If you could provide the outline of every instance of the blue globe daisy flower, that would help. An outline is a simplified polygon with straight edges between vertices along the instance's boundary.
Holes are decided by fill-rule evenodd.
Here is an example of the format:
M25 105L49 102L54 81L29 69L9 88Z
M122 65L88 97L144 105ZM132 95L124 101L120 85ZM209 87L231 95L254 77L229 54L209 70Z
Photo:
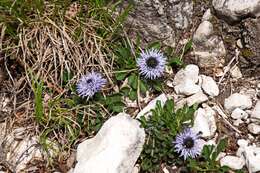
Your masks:
M150 80L156 79L162 76L165 68L166 60L166 59L162 53L158 50L154 49L151 49L147 51L143 51L137 61L137 65L139 68L140 74L144 76L147 79L152 79Z
M188 157L194 158L197 157L201 153L203 145L202 146L201 140L199 134L194 133L191 129L192 128L187 128L181 133L176 136L176 140L173 142L175 149L176 152L180 154L181 158L183 156L185 161Z
M96 92L100 91L102 87L106 84L106 79L104 79L100 73L94 72L92 72L86 75L82 76L77 84L77 91L80 96L85 97L92 97Z

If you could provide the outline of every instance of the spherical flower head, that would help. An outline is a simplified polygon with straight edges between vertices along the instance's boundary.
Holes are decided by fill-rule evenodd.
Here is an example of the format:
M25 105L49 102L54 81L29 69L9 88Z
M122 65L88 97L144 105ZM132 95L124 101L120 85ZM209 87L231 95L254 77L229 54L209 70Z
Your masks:
M81 77L77 85L77 91L80 96L85 97L93 97L93 96L96 92L100 91L102 87L106 84L106 79L104 79L100 73L94 72L92 72L88 74Z
M156 79L162 76L165 68L166 60L166 59L162 53L158 50L154 49L149 49L151 50L143 51L137 61L137 65L139 68L140 74L144 76L147 79L152 79L150 80Z
M185 161L188 157L194 158L197 157L201 153L203 145L201 145L201 140L199 134L193 132L192 129L188 128L181 133L176 136L176 140L173 142L175 149L176 152L179 153L181 157L183 156Z

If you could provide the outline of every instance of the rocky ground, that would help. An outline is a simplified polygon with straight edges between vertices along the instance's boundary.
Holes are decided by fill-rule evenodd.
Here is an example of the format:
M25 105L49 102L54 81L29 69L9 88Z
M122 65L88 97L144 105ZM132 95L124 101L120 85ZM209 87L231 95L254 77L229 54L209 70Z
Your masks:
M176 53L182 51L182 47L192 38L193 47L192 51L185 55L183 60L187 66L183 69L165 72L171 77L165 82L169 89L155 98L149 97L144 99L141 111L134 111L137 119L154 108L157 99L164 103L169 98L173 98L176 103L176 109L180 108L186 104L190 106L197 103L199 107L194 116L194 122L193 129L198 132L202 132L202 136L206 144L215 144L221 137L228 137L228 148L218 156L221 165L226 165L235 170L244 169L251 173L260 171L260 43L260 0L210 0L134 0L135 8L130 14L126 23L127 32L134 41L137 37L136 33L139 33L145 44L149 42L160 41L166 46L175 47ZM138 126L138 122L125 113L120 114L106 121L96 136L79 144L77 150L65 161L71 172L80 173L87 169L91 172L103 172L107 170L120 173L138 173L138 167L135 163L139 156L145 140L144 131ZM5 147L9 146L2 168L6 165L16 165L14 169L18 172L34 158L42 159L42 155L35 138L28 135L33 129L25 127L9 130L6 136L6 125L5 121L12 112L12 95L8 94L8 82L0 70L0 81L5 89L1 89L0 106L0 140L5 138ZM176 172L174 168L166 168L164 172ZM127 102L132 107L138 107L137 103ZM55 153L57 149L54 143L52 149L51 153ZM4 157L1 153L2 148L0 145L0 159ZM17 113L15 117L23 121ZM30 167L31 173L35 167Z

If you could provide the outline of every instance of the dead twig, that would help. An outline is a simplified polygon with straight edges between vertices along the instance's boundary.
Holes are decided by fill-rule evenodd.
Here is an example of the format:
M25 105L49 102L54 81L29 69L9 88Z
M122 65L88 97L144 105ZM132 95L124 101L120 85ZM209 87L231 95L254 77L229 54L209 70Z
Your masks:
M240 134L242 133L242 132L232 125L227 119L228 118L224 112L220 105L217 105L213 106L213 109L219 113L217 114L221 116L221 117L228 126L229 126L235 131Z

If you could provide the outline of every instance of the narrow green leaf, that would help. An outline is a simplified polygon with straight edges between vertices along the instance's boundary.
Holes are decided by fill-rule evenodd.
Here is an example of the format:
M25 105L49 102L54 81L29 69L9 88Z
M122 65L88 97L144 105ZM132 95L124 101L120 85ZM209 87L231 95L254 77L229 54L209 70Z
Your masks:
M129 99L133 101L137 100L137 92L135 90L131 90L129 94Z
M215 152L216 150L217 156L221 151L222 153L225 149L227 145L228 140L226 139L228 138L223 138L225 139L221 139L217 146Z
M147 85L142 81L140 79L140 90L142 93L146 93L147 89Z
M161 47L161 46L160 42L156 41L158 42L154 42L148 45L148 49L155 48L153 49L158 49L158 51Z
M192 47L192 39L191 39L185 44L184 49L184 54L186 54Z
M119 73L115 73L115 76L118 81L124 80L126 78L127 74L128 73L120 72Z
M129 76L128 81L128 83L131 87L132 88L136 90L137 90L138 82L138 78L135 74L131 74L133 75Z

